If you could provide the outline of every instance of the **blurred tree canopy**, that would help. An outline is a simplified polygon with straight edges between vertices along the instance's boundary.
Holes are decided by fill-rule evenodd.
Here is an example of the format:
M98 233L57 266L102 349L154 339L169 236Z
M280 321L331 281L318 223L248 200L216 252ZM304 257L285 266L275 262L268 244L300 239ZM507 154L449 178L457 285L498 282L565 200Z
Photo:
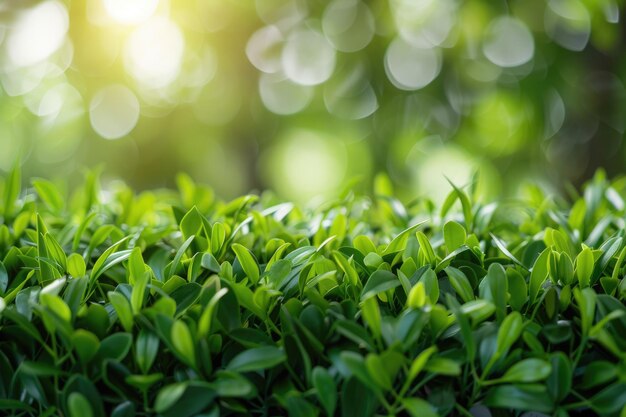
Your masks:
M623 10L622 0L516 0L512 1L408 0L189 0L184 2L163 0L4 0L0 6L0 169L7 170L20 157L28 175L71 178L79 169L103 163L108 177L121 177L138 188L171 185L176 172L183 171L214 186L225 198L253 189L273 188L285 197L299 199L336 192L348 179L359 176L366 185L378 172L386 172L401 194L411 197L426 193L436 196L447 191L445 176L463 184L475 170L485 194L514 194L523 179L532 179L560 187L566 182L581 183L600 165L613 174L623 169L626 97Z

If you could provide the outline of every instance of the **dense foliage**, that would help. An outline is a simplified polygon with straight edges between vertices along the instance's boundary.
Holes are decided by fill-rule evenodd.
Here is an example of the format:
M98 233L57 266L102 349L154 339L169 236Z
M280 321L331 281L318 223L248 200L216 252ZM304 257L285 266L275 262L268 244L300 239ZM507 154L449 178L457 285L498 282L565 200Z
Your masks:
M271 194L249 195L227 202L215 200L210 189L194 184L188 176L178 176L178 192L164 190L137 194L119 182L101 191L96 174L87 174L84 185L68 196L49 180L37 179L23 190L18 169L3 181L0 235L0 404L1 414L82 417L150 415L175 416L371 416L517 415L529 411L555 416L582 415L624 416L626 399L626 297L624 226L626 181L609 182L599 173L572 205L545 195L536 187L529 187L527 200L484 204L474 200L474 186L454 187L440 210L426 199L404 205L394 198L384 178L377 180L374 198L357 197L348 189L340 199L309 210L277 201Z

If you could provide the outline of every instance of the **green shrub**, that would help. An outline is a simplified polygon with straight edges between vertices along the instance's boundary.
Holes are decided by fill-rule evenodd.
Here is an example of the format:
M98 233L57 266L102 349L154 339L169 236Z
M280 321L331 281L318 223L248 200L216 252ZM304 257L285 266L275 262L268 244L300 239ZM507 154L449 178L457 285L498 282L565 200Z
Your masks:
M216 200L211 191L180 175L177 192L164 190L137 194L118 182L101 191L95 174L87 174L85 184L70 194L47 180L35 180L23 191L18 170L3 180L0 234L0 411L4 415L122 416L145 415L175 416L351 416L389 415L421 417L455 415L519 415L527 411L559 416L576 415L624 416L626 399L626 313L624 181L608 182L600 173L570 205L530 187L527 200L484 204L476 202L473 187L455 188L439 210L425 198L403 206L380 181L373 198L358 197L348 190L340 199L311 210L279 202L270 194L244 196L228 203Z

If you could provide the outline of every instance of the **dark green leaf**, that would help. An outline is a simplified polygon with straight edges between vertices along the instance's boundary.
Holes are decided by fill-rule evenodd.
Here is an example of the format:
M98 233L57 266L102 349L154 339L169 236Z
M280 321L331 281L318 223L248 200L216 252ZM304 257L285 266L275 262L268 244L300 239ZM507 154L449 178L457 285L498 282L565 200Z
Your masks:
M313 369L312 376L312 380L313 386L316 390L319 401L326 412L328 416L332 416L336 407L337 401L337 385L332 377L326 369L322 367L317 367Z

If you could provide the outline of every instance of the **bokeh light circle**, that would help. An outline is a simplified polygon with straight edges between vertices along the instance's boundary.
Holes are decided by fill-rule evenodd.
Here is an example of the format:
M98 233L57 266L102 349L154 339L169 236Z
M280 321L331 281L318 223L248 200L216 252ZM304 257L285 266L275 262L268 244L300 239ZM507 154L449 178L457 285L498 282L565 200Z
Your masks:
M452 29L457 22L456 10L457 6L455 0L391 0L392 10L396 26L399 34L405 41L414 46L423 48L437 46L442 46L449 36Z
M260 96L266 108L274 113L282 115L287 115L297 113L304 109L309 103L313 96L313 87L297 84L285 77L279 74L262 74L259 80L259 90Z
M105 87L96 93L90 103L89 116L90 121L93 128L100 136L106 139L118 139L125 136L132 131L138 121L140 113L140 105L138 100L134 93L129 89L122 85L115 84Z
M533 58L534 52L534 39L528 27L520 20L512 17L504 16L498 18L491 22L486 31L483 47L483 52L487 58L493 63L501 67L514 67L519 66L528 62Z
M66 7L60 1L53 0L42 2L32 8L22 12L12 27L6 40L7 53L11 64L18 67L30 66L44 60L50 56L62 46L69 27L69 17Z
M155 17L138 27L130 36L126 44L125 66L127 70L139 83L148 87L156 88L163 87L173 82L180 72L185 44L181 30L175 23L163 17Z
M250 38L246 46L246 54L250 62L258 69L263 72L270 73L277 73L281 68L281 54L284 38L280 30L276 26L270 25L257 30Z
M282 60L283 69L287 77L296 83L303 85L317 85L326 81L332 74L335 66L336 54L334 49L325 37L319 32L313 29L306 28L296 30L289 35L282 53Z
M143 22L152 16L156 10L159 2L159 0L103 0L104 7L109 16L118 23L127 24L135 24Z
M324 33L336 49L343 52L355 52L364 48L369 44L373 37L375 29L375 20L371 11L367 5L359 0L335 0L326 7L323 17L322 24Z
M390 80L397 88L405 90L416 90L424 87L431 83L439 74L441 67L441 57L439 51L433 48L418 48L411 45L400 38L396 38L389 46L385 55L385 68L387 75Z
M554 42L567 49L573 51L581 51L586 47L591 35L591 18L589 12L584 4L578 0L550 0L545 10L544 23L546 33Z
M263 172L281 194L300 201L308 201L312 198L329 194L336 190L342 183L347 171L347 161L348 157L344 143L338 140L335 136L314 130L295 129L289 132L278 140L275 147L267 150L262 159Z

